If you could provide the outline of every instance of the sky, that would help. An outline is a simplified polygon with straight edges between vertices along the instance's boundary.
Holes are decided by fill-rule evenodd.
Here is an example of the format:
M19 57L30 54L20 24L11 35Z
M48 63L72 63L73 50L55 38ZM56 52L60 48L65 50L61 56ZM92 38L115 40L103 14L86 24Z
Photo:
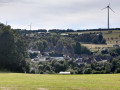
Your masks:
M120 0L0 0L0 22L6 24L6 23L15 29L30 29L29 25L31 24L33 30L34 29L72 29L76 30L87 29L106 28L107 28L107 9L102 10L100 9L104 8L110 3L111 8L115 11L115 13L111 11L110 12L110 27L113 28L120 28Z

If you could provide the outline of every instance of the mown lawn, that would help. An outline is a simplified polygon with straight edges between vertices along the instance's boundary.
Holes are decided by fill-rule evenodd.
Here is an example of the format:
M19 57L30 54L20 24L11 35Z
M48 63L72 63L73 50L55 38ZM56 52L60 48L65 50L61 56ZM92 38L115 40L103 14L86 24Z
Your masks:
M48 75L32 74L25 74L9 73L0 73L0 90L120 90L120 74L108 74L88 75Z

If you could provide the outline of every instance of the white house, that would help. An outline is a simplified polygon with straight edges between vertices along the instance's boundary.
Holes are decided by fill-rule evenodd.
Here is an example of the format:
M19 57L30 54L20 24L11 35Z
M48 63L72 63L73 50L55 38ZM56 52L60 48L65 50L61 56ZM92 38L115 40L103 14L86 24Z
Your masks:
M40 51L35 50L31 50L31 49L27 51L30 53L36 53L40 54Z
M59 74L64 75L68 75L72 73L70 72L59 72Z

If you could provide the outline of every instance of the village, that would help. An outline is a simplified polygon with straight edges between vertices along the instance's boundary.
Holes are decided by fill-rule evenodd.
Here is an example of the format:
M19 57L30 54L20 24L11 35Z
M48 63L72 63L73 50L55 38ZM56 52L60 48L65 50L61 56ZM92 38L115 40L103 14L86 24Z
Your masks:
M32 58L31 59L32 62L52 62L50 61L55 60L60 61L65 60L69 61L73 59L75 63L79 66L85 64L85 63L89 64L93 62L101 62L99 61L107 62L108 61L113 57L109 56L95 55L94 56L82 55L74 57L75 58L65 55L61 54L57 54L51 55L50 52L44 52L40 53L40 51L34 50L28 50L29 55L30 54L34 54L36 55ZM108 50L107 48L103 48L103 51Z

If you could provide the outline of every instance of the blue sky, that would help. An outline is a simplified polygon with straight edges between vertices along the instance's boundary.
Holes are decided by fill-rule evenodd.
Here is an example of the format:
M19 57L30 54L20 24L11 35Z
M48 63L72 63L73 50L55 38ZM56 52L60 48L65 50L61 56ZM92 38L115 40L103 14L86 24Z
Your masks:
M0 0L0 12L1 10L0 17L0 22L4 23L9 22L7 23L13 27L11 28L18 28L25 29L29 29L29 24L32 23L32 29L73 29L77 30L78 29L84 29L103 28L107 28L107 10L100 10L105 7L109 4L109 2L111 3L111 7L115 12L116 13L110 12L110 27L115 28L116 28L120 27L120 1L118 0Z

